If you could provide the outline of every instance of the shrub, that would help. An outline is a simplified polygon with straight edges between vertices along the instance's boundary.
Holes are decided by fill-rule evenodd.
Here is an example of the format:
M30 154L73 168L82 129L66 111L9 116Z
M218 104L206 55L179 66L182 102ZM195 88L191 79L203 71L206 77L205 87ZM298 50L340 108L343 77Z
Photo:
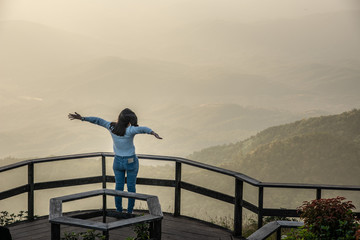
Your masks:
M134 228L134 232L135 232L137 236L135 237L129 237L125 239L128 240L146 240L150 239L149 224L147 223L138 223L140 224L136 224Z
M289 233L285 239L288 240L299 240L297 239L306 240L315 240L319 238L313 233L309 231L304 227L300 227L299 229L295 231L293 230Z
M68 233L64 233L64 237L60 239L62 240L95 240L100 239L98 240L103 240L106 238L102 234L97 232L94 230L89 230L86 232L82 232L78 233L72 232Z
M334 198L314 200L309 202L305 202L298 209L300 216L304 221L304 226L297 232L293 232L287 239L321 239L325 240L336 239L340 240L351 239L355 239L355 233L359 225L356 217L352 211L355 208L351 201L344 202L345 198L343 197L338 197Z
M61 240L78 240L79 238L79 234L77 233L72 232L70 233L64 233L64 238L61 238Z
M88 230L87 232L83 233L81 233L81 236L83 240L93 240L98 239L102 240L105 239L105 235L104 237L101 233L99 233L94 230Z

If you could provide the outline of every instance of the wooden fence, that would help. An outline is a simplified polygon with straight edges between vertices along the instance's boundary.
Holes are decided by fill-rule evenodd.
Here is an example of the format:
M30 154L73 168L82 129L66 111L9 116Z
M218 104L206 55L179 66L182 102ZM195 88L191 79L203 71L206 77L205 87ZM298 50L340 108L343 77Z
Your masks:
M258 229L263 225L263 218L267 216L292 217L298 217L296 209L284 209L264 208L264 189L309 189L314 190L314 198L321 199L324 190L356 191L360 191L360 186L350 186L310 184L274 183L261 182L255 179L240 173L183 158L177 157L149 155L138 155L139 159L175 162L175 173L174 180L149 178L137 178L137 184L167 187L174 188L175 201L174 202L174 216L181 216L181 191L182 189L234 205L233 217L234 221L234 226L233 235L238 236L243 236L243 209L247 209L256 214L258 219ZM6 166L0 167L0 177L2 184L7 181L1 177L1 173L22 167L27 166L27 175L28 183L24 185L20 186L0 192L0 201L20 194L27 193L28 217L30 220L34 219L34 192L40 190L81 185L88 184L102 183L102 188L106 188L108 183L115 182L114 176L107 175L106 170L106 157L114 157L114 153L108 153L101 152L94 153L71 155L27 160ZM43 182L34 182L34 165L47 162L65 161L84 158L98 158L101 157L102 165L102 175L98 176ZM218 174L233 177L235 184L233 196L183 181L182 180L182 165L188 165L196 168L209 170ZM257 205L252 204L244 199L244 182L257 188ZM359 212L355 213L360 216Z

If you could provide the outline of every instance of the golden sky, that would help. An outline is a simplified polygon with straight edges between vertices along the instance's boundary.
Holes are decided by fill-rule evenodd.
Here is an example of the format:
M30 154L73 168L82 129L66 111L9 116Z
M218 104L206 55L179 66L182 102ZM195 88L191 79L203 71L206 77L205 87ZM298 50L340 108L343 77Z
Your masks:
M264 21L272 19L286 18L290 18L312 14L359 9L360 5L359 1L355 0L273 0L269 1L263 0L199 0L195 1L187 0L155 0L151 1L127 0L120 1L114 0L75 0L1 0L1 11L0 20L17 19L32 21L56 26L68 29L87 32L91 32L101 27L105 27L104 24L112 24L113 21L120 25L150 27L155 24L157 27L168 26L176 26L180 24L189 23L196 21L217 20L215 19L228 20L234 20L246 22L253 21Z

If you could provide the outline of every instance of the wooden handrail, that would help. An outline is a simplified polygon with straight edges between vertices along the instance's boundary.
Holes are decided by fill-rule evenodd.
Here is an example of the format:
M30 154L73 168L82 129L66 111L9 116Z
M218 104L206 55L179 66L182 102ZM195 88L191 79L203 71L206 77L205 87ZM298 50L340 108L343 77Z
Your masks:
M305 189L314 189L333 190L341 190L354 191L358 191L360 190L360 186L350 185L336 185L316 184L308 184L290 183L273 183L263 182L258 184L258 186L260 186L270 188L295 188L300 189L298 188Z
M166 156L152 155L138 154L138 158L143 159L165 161L177 162L200 168L207 170L234 177L245 182L257 187L276 188L290 188L313 189L340 190L360 191L360 186L352 185L337 185L315 184L284 183L280 183L262 182L258 180L241 173L221 168L207 164L198 162L184 158L180 157ZM5 166L0 167L0 173L10 170L28 165L31 163L37 164L40 163L78 159L82 158L99 157L103 156L108 157L114 157L114 154L109 152L94 152L96 153L77 154L52 157L41 158L26 160L16 163Z
M99 157L106 154L106 153L99 152L95 153L79 154L50 157L31 159L22 161L12 164L6 166L0 167L0 172L2 172L17 168L28 165L30 163L35 163L33 164L42 163L56 161L60 161L77 159L84 158L95 157ZM113 154L109 153L107 153L110 156L114 156Z

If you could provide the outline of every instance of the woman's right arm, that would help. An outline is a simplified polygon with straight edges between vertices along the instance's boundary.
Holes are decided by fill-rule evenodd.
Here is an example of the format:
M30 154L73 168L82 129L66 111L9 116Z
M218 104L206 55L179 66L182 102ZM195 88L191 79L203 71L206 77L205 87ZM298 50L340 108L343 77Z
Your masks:
M76 112L73 114L70 113L68 116L70 120L80 120L85 121L102 126L108 129L109 129L111 123L103 119L96 117L83 117L79 114Z
M136 134L143 134L145 133L150 134L154 136L158 139L162 139L162 137L161 137L151 129L147 127L143 126L131 126L130 129L130 133L135 135Z

